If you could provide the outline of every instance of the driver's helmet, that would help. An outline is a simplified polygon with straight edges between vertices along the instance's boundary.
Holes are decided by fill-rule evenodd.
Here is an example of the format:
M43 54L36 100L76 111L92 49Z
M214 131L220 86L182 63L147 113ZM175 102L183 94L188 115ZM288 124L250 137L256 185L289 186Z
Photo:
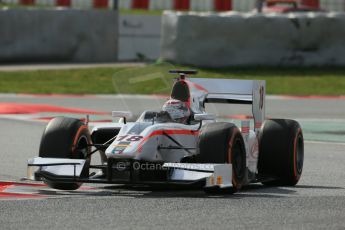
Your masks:
M164 103L162 110L168 112L171 117L175 122L186 123L190 115L191 115L190 110L186 104L186 103L176 99L170 99Z

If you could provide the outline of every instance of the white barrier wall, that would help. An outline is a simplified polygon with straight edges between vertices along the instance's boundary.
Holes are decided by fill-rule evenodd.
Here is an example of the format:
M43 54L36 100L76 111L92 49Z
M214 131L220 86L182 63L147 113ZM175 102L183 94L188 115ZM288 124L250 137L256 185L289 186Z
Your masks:
M135 60L154 60L158 58L160 54L160 48L161 16L139 15L121 15L119 18L119 38L118 59L122 61Z
M119 0L118 3L118 7L121 9L131 9L131 2L133 1L129 0Z
M173 1L161 0L150 0L149 4L149 8L152 10L157 10L164 9L169 10L173 9Z
M53 10L29 10L13 9L11 10L0 10L0 62L37 61L61 61L84 62L105 62L117 60L118 19L116 11L104 10Z
M268 15L232 13L221 14L183 13L176 13L168 11L163 14L162 25L161 58L174 63L207 67L254 66L325 66L330 65L345 66L345 14L337 13L313 14L315 13L278 15L272 14Z
M255 0L233 0L232 3L232 7L234 11L245 12L247 12L253 10L255 7Z

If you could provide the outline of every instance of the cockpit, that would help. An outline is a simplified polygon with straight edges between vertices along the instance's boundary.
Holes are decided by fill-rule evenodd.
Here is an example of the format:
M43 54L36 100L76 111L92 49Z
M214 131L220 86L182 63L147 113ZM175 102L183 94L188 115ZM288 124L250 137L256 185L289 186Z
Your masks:
M137 122L149 122L160 123L164 123L175 122L171 117L169 113L165 111L159 111L161 112L147 110L146 112L145 110L137 120Z

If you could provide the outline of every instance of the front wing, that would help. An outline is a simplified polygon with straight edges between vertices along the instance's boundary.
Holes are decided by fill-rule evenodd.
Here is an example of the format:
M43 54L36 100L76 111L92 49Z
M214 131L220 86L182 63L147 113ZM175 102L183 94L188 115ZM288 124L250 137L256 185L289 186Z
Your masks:
M134 185L138 184L149 185L169 185L200 186L206 189L211 188L232 189L232 164L206 164L184 163L158 163L134 161L130 160L125 161L110 158L106 165L89 165L88 160L52 158L42 158L38 157L28 160L28 179L35 180L46 180L54 182L67 183L74 183L78 182L91 183L120 184L129 184ZM102 176L89 176L89 169L97 169L102 172Z

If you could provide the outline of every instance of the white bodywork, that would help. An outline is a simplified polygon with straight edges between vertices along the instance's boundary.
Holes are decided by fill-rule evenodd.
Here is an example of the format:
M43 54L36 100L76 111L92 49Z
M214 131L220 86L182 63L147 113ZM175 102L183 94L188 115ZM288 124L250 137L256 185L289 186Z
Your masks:
M252 109L254 120L254 126L251 130L249 126L250 121L242 121L242 127L240 127L246 147L247 164L247 169L253 174L257 174L258 152L258 145L257 134L265 118L265 81L239 80L196 78L191 78L187 80L181 74L181 79L177 80L172 91L171 98L181 100L188 104L192 113L196 117L188 124L176 123L172 121L163 121L153 118L145 118L145 111L140 118L135 122L128 123L124 120L118 123L114 123L105 127L122 127L116 137L105 151L103 159L116 159L133 160L153 162L165 162L164 167L170 168L174 169L170 179L177 180L193 180L206 179L206 186L212 186L227 187L231 186L232 171L231 164L194 164L180 163L183 158L197 154L199 130L206 122L215 122L212 116L206 113L204 103L212 102L217 103L237 103L252 104ZM81 160L53 159L51 158L36 158L29 161L29 166L38 166L43 165L40 170L45 170L58 175L74 175L79 176L84 165L85 161ZM127 118L132 114L122 111L120 112L113 112L113 116L122 116ZM59 163L75 163L75 165L53 165ZM95 130L106 125L93 127ZM248 183L252 178L247 178Z
M34 168L40 167L41 172L42 171L47 172L57 175L64 176L75 176L79 177L84 167L86 160L72 159L50 158L45 158L38 157L28 160L28 170L27 174L29 179L34 179L33 173L34 173L33 167Z
M179 149L165 149L163 148L177 147L176 145L167 135L171 137L183 146L189 148L196 148L198 135L198 125L187 125L176 123L162 123L152 124L152 122L137 122L135 123L131 123L125 124L112 144L107 148L106 152L107 158L129 158L137 160L173 162L180 162L180 159L185 156L195 154L196 150L182 151Z
M138 122L124 124L117 137L106 151L107 158L126 158L149 161L179 162L184 157L196 154L197 145L199 130L199 124L192 125L188 125L171 122L161 123L150 120L146 120L138 119ZM241 80L218 79L196 78L191 78L187 80L179 80L174 84L188 85L189 95L187 102L190 106L191 110L195 115L195 120L208 120L208 122L215 122L212 115L207 114L203 105L205 102L238 103L252 104L252 108L254 120L254 126L251 131L248 120L246 127L247 132L242 132L246 146L247 158L247 168L253 173L257 173L258 151L257 131L260 129L265 117L265 81ZM176 147L176 143L166 136L171 137L183 146L188 148L188 151L180 149L165 149ZM171 97L175 99L173 93Z

